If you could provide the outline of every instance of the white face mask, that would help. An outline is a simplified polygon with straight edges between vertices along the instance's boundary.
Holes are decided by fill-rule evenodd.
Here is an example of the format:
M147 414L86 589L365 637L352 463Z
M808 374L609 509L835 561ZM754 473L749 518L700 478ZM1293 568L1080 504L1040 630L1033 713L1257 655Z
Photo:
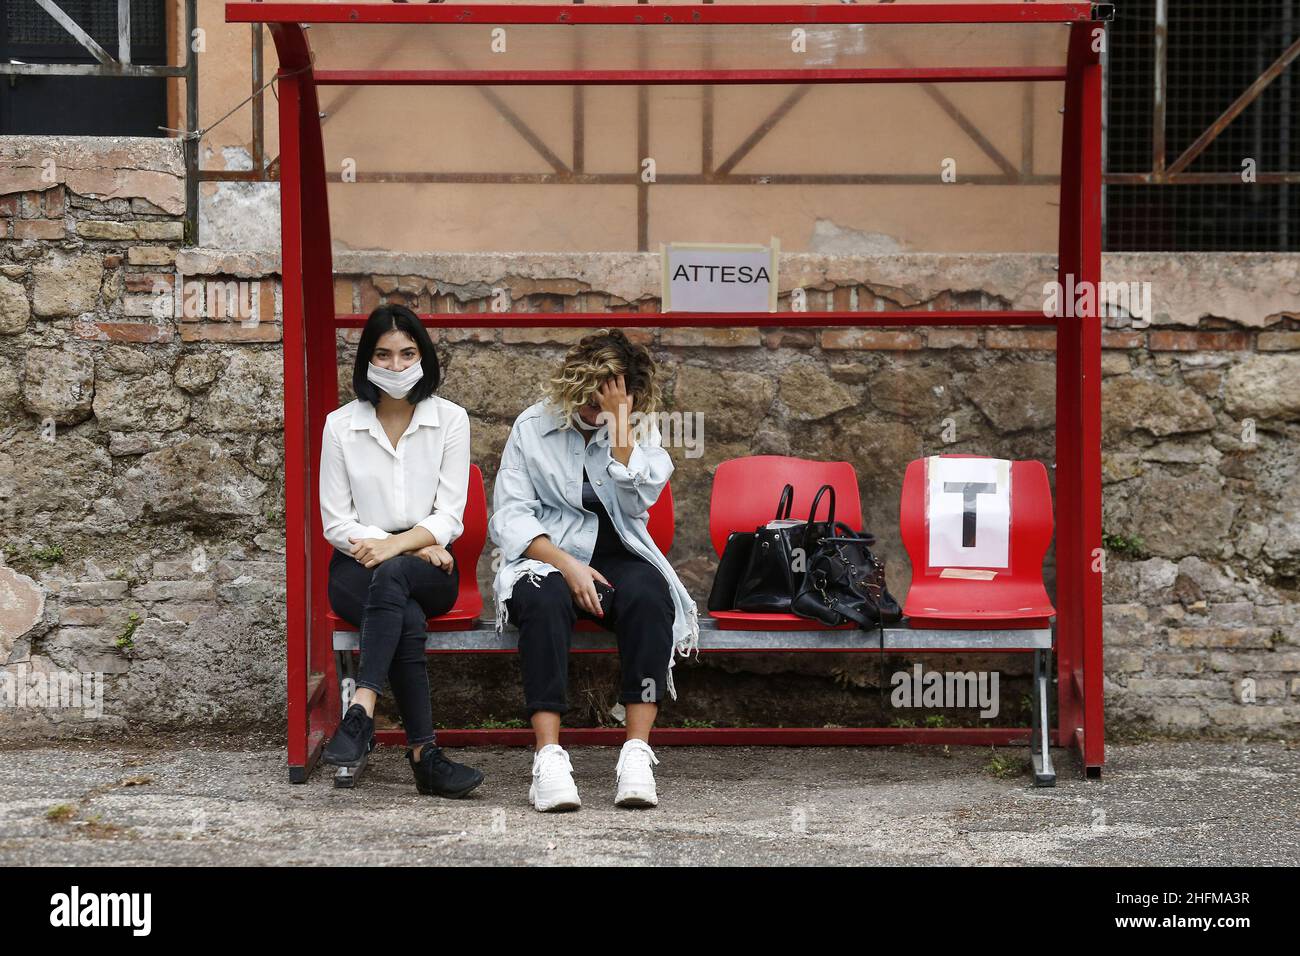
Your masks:
M599 423L595 425L587 423L581 416L578 410L574 409L573 418L576 425L585 432L593 432L599 429L603 423Z
M422 363L418 361L404 370L397 372L377 366L372 363L368 363L367 379L393 398L403 399L424 376Z

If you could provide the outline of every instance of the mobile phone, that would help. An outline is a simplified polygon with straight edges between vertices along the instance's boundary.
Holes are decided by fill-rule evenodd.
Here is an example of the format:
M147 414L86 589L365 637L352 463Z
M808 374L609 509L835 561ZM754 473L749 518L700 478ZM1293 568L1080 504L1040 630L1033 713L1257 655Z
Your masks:
M597 592L600 605L603 614L609 615L612 605L614 588L598 580L592 580Z

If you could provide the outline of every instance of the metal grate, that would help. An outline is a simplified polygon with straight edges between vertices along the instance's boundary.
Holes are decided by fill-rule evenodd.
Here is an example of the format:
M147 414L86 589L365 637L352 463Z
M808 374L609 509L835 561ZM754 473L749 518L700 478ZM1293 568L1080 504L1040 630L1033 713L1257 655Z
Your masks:
M1300 0L1235 0L1231 3L1208 3L1203 0L1167 0L1167 70L1163 157L1155 131L1158 103L1155 93L1157 0L1121 0L1111 31L1108 65L1107 167L1105 247L1114 250L1217 251L1300 251L1300 182L1242 182L1243 161L1252 160L1257 174L1300 171L1300 61L1292 62L1242 113L1216 133L1204 150L1181 171L1167 172L1193 143L1215 124L1224 111L1295 42L1300 32ZM1219 174L1223 181L1200 183L1186 181L1202 174ZM1135 183L1120 174L1148 174L1146 182Z
M4 0L4 25L6 45L14 52L33 47L74 47L81 52L85 52L58 22L32 0ZM59 7L109 53L115 53L117 45L117 4L108 0L59 0ZM164 6L164 0L133 0L131 7L131 37L133 49L164 49L166 44Z

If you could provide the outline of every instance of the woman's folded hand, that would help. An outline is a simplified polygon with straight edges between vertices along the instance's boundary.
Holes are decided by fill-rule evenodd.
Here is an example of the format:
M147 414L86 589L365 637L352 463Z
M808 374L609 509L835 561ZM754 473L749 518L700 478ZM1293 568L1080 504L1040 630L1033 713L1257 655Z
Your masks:
M371 538L358 539L349 537L349 541L352 545L352 557L367 568L372 568L385 561L402 553L402 549L396 535L381 539Z
M445 572L450 573L454 565L454 559L448 550L438 545L430 545L412 552L418 557L440 568Z

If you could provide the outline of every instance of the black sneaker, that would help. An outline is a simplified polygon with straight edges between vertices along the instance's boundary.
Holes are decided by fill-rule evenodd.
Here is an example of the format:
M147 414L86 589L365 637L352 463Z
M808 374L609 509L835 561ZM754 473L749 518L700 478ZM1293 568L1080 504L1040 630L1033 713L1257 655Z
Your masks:
M412 758L413 748L407 749L406 755L414 774L418 791L422 794L456 798L465 796L475 789L484 780L484 774L479 770L452 761L445 757L441 748L426 743L423 748L418 763Z
M353 704L348 709L325 749L321 759L326 763L332 765L353 768L359 765L363 759L374 747L374 721L360 704Z

